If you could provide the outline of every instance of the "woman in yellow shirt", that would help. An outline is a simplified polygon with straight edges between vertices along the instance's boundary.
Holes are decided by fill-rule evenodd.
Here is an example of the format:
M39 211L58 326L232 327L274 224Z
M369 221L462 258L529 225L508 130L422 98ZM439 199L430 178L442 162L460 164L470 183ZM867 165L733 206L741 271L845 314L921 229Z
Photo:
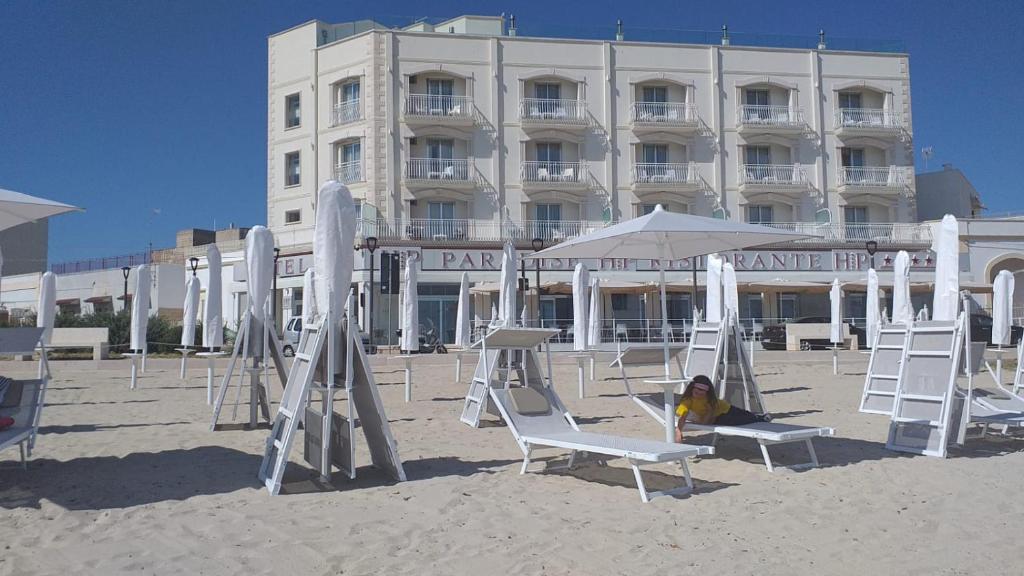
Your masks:
M706 375L697 375L691 381L685 390L676 411L678 419L675 436L677 442L682 442L682 431L687 420L700 424L713 424L729 426L739 426L751 423L769 421L770 417L766 415L758 415L742 409L732 406L724 400L718 398L711 380Z

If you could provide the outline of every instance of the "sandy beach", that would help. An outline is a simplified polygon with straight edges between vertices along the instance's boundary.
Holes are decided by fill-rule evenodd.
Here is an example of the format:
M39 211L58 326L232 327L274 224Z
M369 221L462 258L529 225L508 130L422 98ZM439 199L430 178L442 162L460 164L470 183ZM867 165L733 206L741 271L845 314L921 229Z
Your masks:
M269 497L256 478L267 431L234 429L210 432L203 366L192 364L187 381L179 381L177 361L154 359L136 391L129 391L127 362L56 362L35 451L25 472L17 464L17 449L0 453L1 574L643 574L664 573L725 574L1021 574L1015 518L1024 511L1015 483L1024 473L1024 437L973 440L946 460L885 451L888 419L856 412L868 356L845 352L839 377L832 377L830 352L758 353L755 367L768 407L779 421L835 427L836 437L815 440L822 467L808 471L767 473L755 442L736 438L719 439L717 455L690 463L697 489L690 496L641 503L630 471L620 459L605 467L584 463L573 471L520 475L521 454L508 430L492 418L477 430L458 422L466 386L454 382L454 356L434 356L416 363L413 402L404 403L400 364L374 357L375 371L409 481L396 484L372 467L362 445L358 478L321 485L295 449L280 497ZM623 387L604 357L586 400L576 398L576 363L561 354L554 365L556 388L584 430L659 439L662 429L625 396ZM648 478L652 490L678 485L678 466L652 466ZM805 459L801 446L774 447L779 464ZM32 374L34 363L3 362L0 371L8 375ZM708 442L710 437L690 433L690 442ZM634 373L656 375L655 367Z

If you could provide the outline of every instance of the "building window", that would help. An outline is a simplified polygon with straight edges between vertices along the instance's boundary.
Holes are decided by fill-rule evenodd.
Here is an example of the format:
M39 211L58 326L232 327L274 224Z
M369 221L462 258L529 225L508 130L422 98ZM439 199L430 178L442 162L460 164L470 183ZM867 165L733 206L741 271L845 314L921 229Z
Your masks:
M749 89L745 91L745 101L746 105L757 106L765 106L769 105L769 91L765 89Z
M651 87L643 87L643 102L648 103L667 103L667 88L663 86L653 86Z
M360 119L361 112L360 107L360 82L358 80L346 82L335 86L335 101L332 116L332 125L339 125L357 121Z
M300 184L300 172L301 168L300 159L300 153L298 151L285 154L285 186L296 186Z
M860 93L846 92L841 92L838 94L839 108L844 109L858 109L862 107L861 95Z
M285 110L286 114L285 119L285 129L297 127L301 124L300 95L297 93L286 96L285 101Z
M284 220L285 224L293 224L301 222L301 211L297 209L295 210L289 210L285 211L284 216Z
M770 224L774 222L773 207L769 205L747 205L747 219L748 223L759 224Z
M617 311L625 311L628 307L628 294L611 294L611 302L612 310Z
M846 206L844 209L844 219L846 223L853 224L864 224L868 223L868 208L865 206Z
M535 86L535 97L539 99L543 99L556 100L560 99L560 84L556 83L537 83Z
M847 148L845 147L841 149L841 159L843 167L864 167L864 150L859 148Z
M640 205L639 216L644 216L649 214L653 212L658 204L656 203L645 203Z
M771 158L770 147L766 146L745 146L745 164L750 165L771 165Z
M642 161L646 164L664 164L668 163L668 146L663 144L643 144L642 149Z

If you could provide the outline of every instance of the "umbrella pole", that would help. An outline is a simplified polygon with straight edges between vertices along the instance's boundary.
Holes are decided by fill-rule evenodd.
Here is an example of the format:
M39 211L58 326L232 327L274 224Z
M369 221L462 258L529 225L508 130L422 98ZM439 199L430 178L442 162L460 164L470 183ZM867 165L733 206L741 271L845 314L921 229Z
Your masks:
M663 264L659 260L659 272L661 305L662 335L662 340L664 360L664 373L666 381L671 378L670 369L670 358L668 337L667 306L667 300L665 282L665 277Z

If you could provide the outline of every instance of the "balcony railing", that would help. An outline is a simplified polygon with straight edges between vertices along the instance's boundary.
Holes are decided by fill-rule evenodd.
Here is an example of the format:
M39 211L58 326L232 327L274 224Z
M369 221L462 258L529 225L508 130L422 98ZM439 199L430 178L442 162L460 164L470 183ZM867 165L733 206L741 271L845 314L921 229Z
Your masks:
M95 258L51 264L49 270L55 274L66 274L99 270L121 268L125 266L132 267L151 262L151 252L142 252L130 254L108 257ZM204 246L204 250L208 247Z
M339 182L344 183L350 183L362 181L363 179L360 161L353 161L336 164L334 170L334 179Z
M529 183L546 183L581 184L585 182L585 163L581 162L541 161L527 161L522 163L521 170L521 181Z
M681 102L634 102L631 109L631 118L632 123L655 124L697 124L698 120L697 109L695 105Z
M697 183L697 169L694 163L685 164L679 163L637 163L632 166L632 183L637 184L669 184L684 185Z
M405 108L405 115L417 117L444 118L467 120L473 118L472 100L466 96L419 94L412 94L406 97Z
M840 186L852 187L881 188L906 187L910 184L910 178L909 167L901 166L891 166L887 167L842 167L838 173L838 182Z
M860 128L886 130L902 130L902 120L899 115L888 109L850 108L842 108L835 111L835 128Z
M788 127L804 126L802 109L781 105L740 105L737 113L740 125Z
M331 125L336 126L359 121L361 118L361 111L360 100L357 99L334 104L332 111Z
M405 178L411 180L431 180L465 182L469 181L469 161L465 159L447 159L415 158L406 161L405 170Z
M586 124L587 120L586 102L582 100L527 98L523 98L520 103L520 119L524 121L530 121L578 124Z
M931 225L915 223L850 223L776 222L763 225L781 229L815 235L817 237L793 241L795 243L861 243L868 240L875 240L879 245L910 244L930 244L932 237Z
M761 165L745 164L740 166L740 183L747 185L777 185L796 186L806 184L807 180L802 165L785 165L765 164Z

